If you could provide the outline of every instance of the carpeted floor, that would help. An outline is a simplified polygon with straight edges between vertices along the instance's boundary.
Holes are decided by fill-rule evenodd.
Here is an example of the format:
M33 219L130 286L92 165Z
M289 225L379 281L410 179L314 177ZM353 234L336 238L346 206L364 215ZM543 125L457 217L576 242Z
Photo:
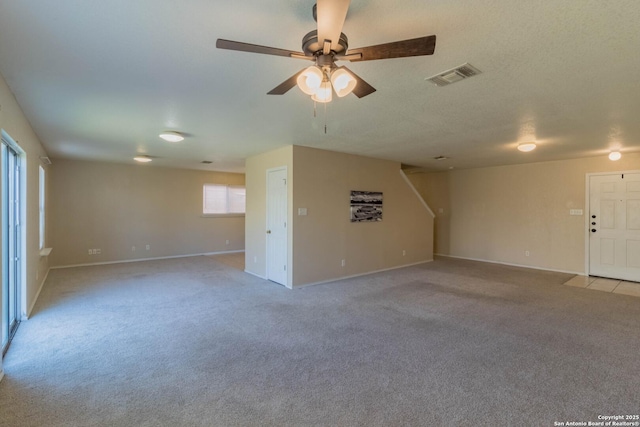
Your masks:
M30 320L23 322L4 360L5 378L0 384L0 426L459 426L552 425L556 422L598 421L598 416L640 413L640 298L564 286L570 275L443 258L424 265L294 290L266 282L208 256L179 259L52 270Z

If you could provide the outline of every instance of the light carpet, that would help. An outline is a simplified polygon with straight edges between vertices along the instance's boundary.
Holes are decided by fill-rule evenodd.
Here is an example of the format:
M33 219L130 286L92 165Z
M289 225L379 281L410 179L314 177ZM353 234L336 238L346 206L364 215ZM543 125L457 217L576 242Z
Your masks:
M597 420L598 415L637 414L640 409L640 300L633 297L562 286L572 275L451 259L438 259L433 263L293 290L256 278L211 257L189 258L52 270L30 320L23 322L4 360L5 378L0 384L0 426L403 426L552 425L556 422Z

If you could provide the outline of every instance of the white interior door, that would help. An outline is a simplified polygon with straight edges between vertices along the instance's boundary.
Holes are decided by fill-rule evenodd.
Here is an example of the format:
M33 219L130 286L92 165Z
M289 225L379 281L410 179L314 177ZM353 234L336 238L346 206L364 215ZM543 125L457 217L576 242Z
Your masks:
M589 220L589 274L592 275L640 282L640 172L590 176L589 183L589 201L590 205Z
M287 171L286 167L267 171L267 219L266 223L267 227L266 231L267 235L267 279L286 286L287 282L287 181Z

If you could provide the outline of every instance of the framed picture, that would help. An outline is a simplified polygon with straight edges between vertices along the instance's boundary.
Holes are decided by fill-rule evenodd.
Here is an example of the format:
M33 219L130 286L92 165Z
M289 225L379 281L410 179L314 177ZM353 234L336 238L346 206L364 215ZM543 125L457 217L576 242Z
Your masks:
M361 191L351 191L350 202L350 218L351 222L371 222L382 221L383 196L383 192Z

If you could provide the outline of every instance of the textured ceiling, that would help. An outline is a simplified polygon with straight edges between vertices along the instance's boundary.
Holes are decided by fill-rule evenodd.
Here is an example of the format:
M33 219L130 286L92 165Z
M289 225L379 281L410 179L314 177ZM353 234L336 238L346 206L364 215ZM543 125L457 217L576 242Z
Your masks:
M242 172L246 157L286 145L295 144L394 160L430 169L465 168L603 155L616 148L626 152L640 151L640 1L545 0L524 2L509 0L353 0L343 30L353 48L433 34L437 35L436 53L431 56L345 64L378 90L361 100L352 95L319 107L315 118L312 101L296 88L282 96L269 96L265 93L309 64L300 60L215 49L215 39L223 38L299 51L302 37L316 27L311 12L314 0L249 0L238 2L191 0L113 0L98 2L82 0L0 0L0 70L51 157L90 159L133 163L132 157L139 152L155 156L155 165ZM467 62L482 70L482 74L446 87L436 87L424 79ZM170 145L156 136L167 128L187 133L185 142ZM519 142L532 140L540 145L533 153L520 153L515 148ZM441 155L450 159L437 161L432 158Z

